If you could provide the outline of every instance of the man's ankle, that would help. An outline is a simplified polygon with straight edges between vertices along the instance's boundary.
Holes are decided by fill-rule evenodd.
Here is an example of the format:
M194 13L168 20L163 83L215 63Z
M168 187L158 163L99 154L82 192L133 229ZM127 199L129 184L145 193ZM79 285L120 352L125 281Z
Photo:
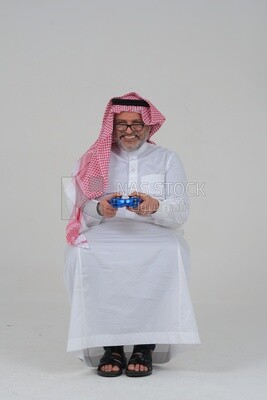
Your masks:
M144 349L149 349L153 351L155 349L156 345L154 344L141 344L137 345L134 345L133 352L140 352Z
M122 353L124 348L124 346L104 346L104 348L103 346L104 350L111 349L112 351L113 352Z

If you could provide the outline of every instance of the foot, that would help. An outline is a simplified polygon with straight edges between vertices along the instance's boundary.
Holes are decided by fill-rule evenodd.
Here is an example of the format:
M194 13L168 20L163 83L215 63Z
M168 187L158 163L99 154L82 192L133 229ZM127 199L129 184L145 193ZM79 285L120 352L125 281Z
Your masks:
M152 374L153 367L152 364L152 352L153 350L146 348L144 348L139 351L133 351L129 361L125 372L127 376L133 377L137 377L146 376Z
M107 347L109 348L106 348L105 352L99 363L97 371L98 375L108 377L114 377L119 376L121 375L123 370L126 366L126 359L124 351L122 349L122 352L117 352L115 348L114 350L112 347Z
M145 366L141 364L137 364L139 363L135 364L128 364L127 369L130 371L148 371L148 368ZM142 353L140 352L134 352L133 355L138 355L136 356L141 357L142 355ZM150 350L151 352L152 355L152 350Z
M100 369L100 370L105 372L120 371L120 368L116 365L110 364L107 364L103 365ZM112 352L112 355L116 357L120 357L122 356L118 353Z

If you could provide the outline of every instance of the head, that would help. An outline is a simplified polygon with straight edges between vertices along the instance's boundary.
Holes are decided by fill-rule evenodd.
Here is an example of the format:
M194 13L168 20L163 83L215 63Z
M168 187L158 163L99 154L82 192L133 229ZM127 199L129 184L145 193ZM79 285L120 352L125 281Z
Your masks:
M126 151L130 152L139 149L147 140L149 136L150 131L150 127L143 122L142 118L141 113L124 111L114 115L114 119L113 138L115 143L121 148Z

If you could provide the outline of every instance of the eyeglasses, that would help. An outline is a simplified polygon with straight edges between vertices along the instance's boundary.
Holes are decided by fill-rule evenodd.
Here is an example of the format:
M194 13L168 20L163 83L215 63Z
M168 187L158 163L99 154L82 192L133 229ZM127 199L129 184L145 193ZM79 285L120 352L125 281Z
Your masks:
M140 132L143 128L145 124L142 122L137 122L132 124L120 123L116 123L115 126L116 130L121 132L125 132L126 131L129 126L131 130L131 131L136 132Z

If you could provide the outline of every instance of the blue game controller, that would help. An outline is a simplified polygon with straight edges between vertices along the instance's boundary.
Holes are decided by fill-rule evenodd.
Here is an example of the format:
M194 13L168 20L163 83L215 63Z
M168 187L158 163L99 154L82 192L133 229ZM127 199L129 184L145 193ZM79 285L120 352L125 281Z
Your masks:
M115 208L129 207L133 208L137 208L138 206L142 201L142 199L137 196L134 196L126 198L116 197L115 197L109 200L109 203Z

